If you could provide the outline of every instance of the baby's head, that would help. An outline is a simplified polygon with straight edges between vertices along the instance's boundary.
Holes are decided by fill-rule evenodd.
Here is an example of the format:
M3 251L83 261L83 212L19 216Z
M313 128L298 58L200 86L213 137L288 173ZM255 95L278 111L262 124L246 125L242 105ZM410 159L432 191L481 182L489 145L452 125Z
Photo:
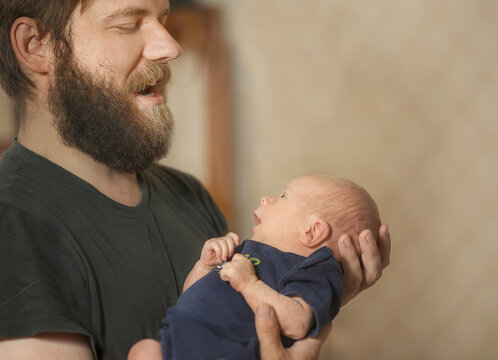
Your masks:
M327 246L332 249L337 260L341 260L337 245L339 237L343 234L349 234L358 254L360 252L358 236L363 230L370 229L376 238L380 222L379 212L374 200L363 188L349 180L340 179L325 175L309 175L299 177L291 181L280 196L273 198L265 196L261 198L261 204L254 212L256 224L253 228L253 239L275 247L283 251L296 253L303 256L309 255L322 246Z

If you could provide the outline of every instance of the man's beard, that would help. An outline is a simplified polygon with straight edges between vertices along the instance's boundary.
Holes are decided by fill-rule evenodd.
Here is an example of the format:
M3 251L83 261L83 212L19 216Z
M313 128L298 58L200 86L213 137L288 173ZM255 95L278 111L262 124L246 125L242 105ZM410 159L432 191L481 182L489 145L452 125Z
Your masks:
M69 52L58 57L56 67L56 78L49 91L49 106L55 117L55 125L63 142L89 155L97 161L123 173L139 172L166 155L169 149L171 135L173 128L173 120L167 104L157 105L140 110L133 101L133 97L147 85L163 78L161 89L155 89L156 92L161 92L166 100L165 89L170 77L170 71L167 64L150 63L144 70L135 70L129 77L126 89L117 89L110 81L82 69L77 65Z

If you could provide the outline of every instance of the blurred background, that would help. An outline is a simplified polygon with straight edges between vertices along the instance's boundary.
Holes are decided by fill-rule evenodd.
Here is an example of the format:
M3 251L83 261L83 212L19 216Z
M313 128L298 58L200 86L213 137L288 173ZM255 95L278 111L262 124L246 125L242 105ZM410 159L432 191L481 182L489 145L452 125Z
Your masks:
M348 1L330 0L232 0L176 1L172 1L171 27L184 49L184 55L172 63L174 77L169 99L178 124L172 151L166 163L197 175L212 190L230 220L231 229L248 238L253 224L252 214L263 194L278 195L291 179L302 174L318 172L349 178L364 186L377 201L383 220L389 224L393 241L392 262L379 283L342 309L320 359L348 360L353 359L498 359L498 233L498 2L491 0L397 0ZM16 130L11 104L2 92L0 96L0 143L8 143Z

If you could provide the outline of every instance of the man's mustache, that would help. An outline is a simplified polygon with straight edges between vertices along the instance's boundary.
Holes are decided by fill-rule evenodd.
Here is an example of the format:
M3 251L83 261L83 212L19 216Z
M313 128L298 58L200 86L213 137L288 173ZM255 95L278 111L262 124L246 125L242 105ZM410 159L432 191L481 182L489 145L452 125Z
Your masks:
M165 89L171 78L171 73L170 68L168 63L155 63L151 62L146 65L143 69L137 70L131 74L128 80L128 90L133 93L140 93L147 89L147 88L154 87L160 92Z

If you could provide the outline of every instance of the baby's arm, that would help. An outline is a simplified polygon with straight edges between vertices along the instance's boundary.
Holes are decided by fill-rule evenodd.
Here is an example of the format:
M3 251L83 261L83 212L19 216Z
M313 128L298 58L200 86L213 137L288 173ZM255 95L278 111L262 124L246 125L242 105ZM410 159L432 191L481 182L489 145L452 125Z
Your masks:
M233 258L231 262L225 264L220 273L222 280L230 282L232 288L242 294L244 298L254 312L260 303L266 303L272 306L277 316L280 326L282 334L288 337L296 340L304 338L310 329L313 316L313 312L311 308L305 301L298 297L291 297L280 294L262 281L257 278L254 268L250 260L240 254L236 254Z
M235 248L240 242L238 235L230 231L226 236L212 239L206 241L201 252L200 260L196 262L193 268L187 277L184 284L183 291L185 291L193 284L212 270L216 266L222 263L232 256Z

